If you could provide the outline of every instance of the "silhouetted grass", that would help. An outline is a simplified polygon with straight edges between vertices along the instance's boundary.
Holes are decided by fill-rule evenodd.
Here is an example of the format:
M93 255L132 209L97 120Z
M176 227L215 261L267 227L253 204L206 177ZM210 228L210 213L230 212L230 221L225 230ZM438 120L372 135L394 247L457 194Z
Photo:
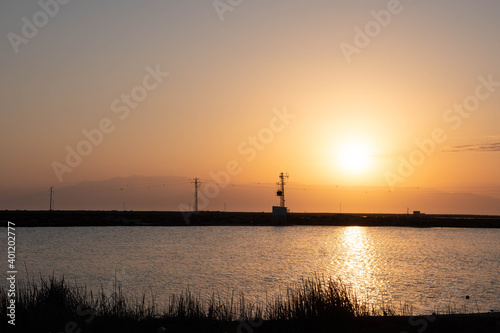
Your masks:
M145 291L141 297L132 299L125 296L120 285L115 282L112 290L108 295L103 288L97 293L88 292L86 288L68 284L66 279L53 277L46 278L40 277L38 281L31 279L28 283L18 282L16 300L16 326L24 331L37 332L61 332L68 331L83 332L157 332L159 327L166 327L168 332L195 331L245 332L241 327L245 322L252 322L252 331L276 331L276 327L290 331L301 332L300 327L329 327L334 324L340 331L352 329L355 322L362 324L371 318L386 318L396 315L396 311L384 305L377 310L366 302L359 301L353 291L339 280L317 276L305 279L296 285L264 302L247 302L241 292L235 300L234 293L229 300L214 295L206 302L188 290L178 295L171 295L167 307L159 309L155 303L155 298L152 292L149 298ZM6 288L0 288L0 316L6 319L8 299ZM400 310L400 315L411 315L412 308L405 304ZM404 320L398 319L400 323L406 324Z
M322 277L315 276L304 280L295 288L288 288L285 296L279 295L270 303L266 306L266 319L275 320L305 320L334 317L339 318L361 316L374 314L374 311L370 311L367 305L358 301L351 289L342 284L340 280L326 279Z

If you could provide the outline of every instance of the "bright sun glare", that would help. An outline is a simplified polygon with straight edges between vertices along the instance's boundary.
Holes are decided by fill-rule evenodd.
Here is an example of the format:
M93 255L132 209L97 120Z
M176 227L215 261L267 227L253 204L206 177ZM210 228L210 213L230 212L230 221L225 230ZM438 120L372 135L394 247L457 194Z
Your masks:
M338 152L338 161L340 165L344 171L353 172L357 173L367 171L370 163L370 154L367 146L361 143L357 142L352 142L342 146Z

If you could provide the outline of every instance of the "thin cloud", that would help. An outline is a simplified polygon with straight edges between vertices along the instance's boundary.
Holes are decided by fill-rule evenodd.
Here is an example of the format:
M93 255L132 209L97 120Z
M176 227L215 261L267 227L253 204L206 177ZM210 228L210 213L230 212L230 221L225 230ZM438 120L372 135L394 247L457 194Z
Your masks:
M441 151L445 152L495 152L500 151L500 142L495 142L497 143L487 143L483 144L465 145L451 147L443 150Z

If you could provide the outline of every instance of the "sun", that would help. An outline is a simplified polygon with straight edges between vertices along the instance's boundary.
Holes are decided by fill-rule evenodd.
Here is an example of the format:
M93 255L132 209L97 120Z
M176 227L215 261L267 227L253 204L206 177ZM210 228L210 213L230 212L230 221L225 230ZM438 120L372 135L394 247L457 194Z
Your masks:
M359 173L367 171L369 167L370 163L370 153L367 145L360 142L349 142L340 147L338 151L337 158L338 163L341 168L345 171L351 173Z

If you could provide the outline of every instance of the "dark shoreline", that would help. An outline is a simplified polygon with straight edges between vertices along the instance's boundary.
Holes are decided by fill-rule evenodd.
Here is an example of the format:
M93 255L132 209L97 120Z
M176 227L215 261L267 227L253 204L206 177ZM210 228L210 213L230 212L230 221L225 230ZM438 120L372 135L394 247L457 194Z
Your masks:
M33 227L108 226L273 226L282 225L273 222L272 213L262 212L220 212L212 211L193 213L186 213L166 211L20 211L6 211L0 211L0 220L3 226L7 226L7 221L14 222L17 227ZM289 213L287 219L287 225L291 226L302 225L327 226L380 226L429 228L434 227L457 228L500 228L500 216L466 215L444 215L430 214L426 215L388 214L348 214L326 213Z

